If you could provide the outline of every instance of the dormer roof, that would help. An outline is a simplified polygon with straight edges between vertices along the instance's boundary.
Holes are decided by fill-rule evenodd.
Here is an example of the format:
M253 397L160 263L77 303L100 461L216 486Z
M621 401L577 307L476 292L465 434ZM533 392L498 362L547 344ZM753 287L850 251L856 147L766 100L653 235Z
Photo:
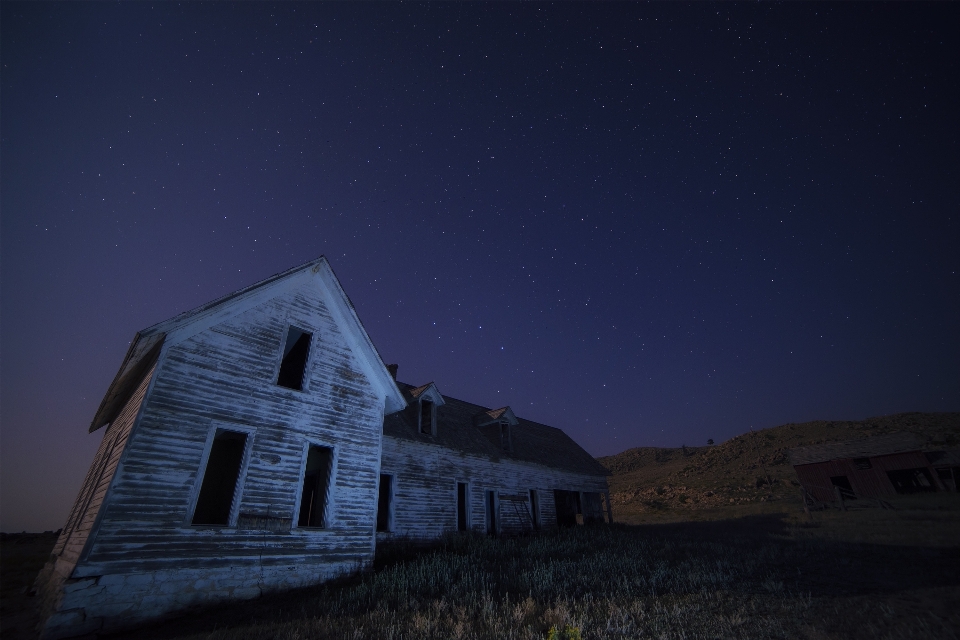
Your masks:
M434 382L430 382L426 384L409 390L410 397L414 400L418 400L427 399L439 406L445 403L444 399L438 388Z
M477 427L482 427L494 423L506 422L512 426L518 425L519 421L512 410L509 406L505 406L498 409L494 409L482 412L474 417L474 422Z
M444 403L436 407L437 429L434 435L421 434L418 430L417 413L411 410L397 412L384 418L384 436L444 447L455 453L481 456L493 461L514 460L536 464L550 468L596 476L606 476L610 473L560 429L517 417L509 406L493 409L448 396L442 396ZM504 450L499 443L499 424L502 419L511 424L511 450ZM397 382L408 402L414 400L413 392L429 385L419 387ZM478 425L477 418L486 426Z

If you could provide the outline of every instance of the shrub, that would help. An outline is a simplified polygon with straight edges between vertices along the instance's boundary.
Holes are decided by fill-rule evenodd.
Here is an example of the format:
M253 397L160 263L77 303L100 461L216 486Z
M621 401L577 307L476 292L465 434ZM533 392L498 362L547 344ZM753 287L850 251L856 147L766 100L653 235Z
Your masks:
M547 636L547 640L582 640L582 636L579 629L569 625L564 626L561 630L556 627L551 627Z

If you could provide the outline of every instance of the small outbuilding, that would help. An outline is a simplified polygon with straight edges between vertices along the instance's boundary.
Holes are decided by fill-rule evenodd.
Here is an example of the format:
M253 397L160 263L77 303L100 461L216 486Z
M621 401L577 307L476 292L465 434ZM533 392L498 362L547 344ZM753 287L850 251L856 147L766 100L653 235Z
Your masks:
M925 451L925 439L911 433L894 433L852 441L821 444L794 448L788 454L804 491L820 502L834 502L838 489L845 498L883 498L891 495L956 490L960 466L957 453L953 451Z

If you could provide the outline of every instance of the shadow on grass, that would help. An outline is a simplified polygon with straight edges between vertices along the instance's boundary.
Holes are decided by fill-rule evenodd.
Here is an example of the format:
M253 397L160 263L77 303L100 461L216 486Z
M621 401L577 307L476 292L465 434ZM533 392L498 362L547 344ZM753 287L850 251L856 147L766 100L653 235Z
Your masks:
M202 637L218 630L216 637L296 637L304 621L333 616L368 620L383 611L391 621L448 606L469 609L479 602L526 603L543 618L560 601L587 611L600 602L608 609L628 608L631 602L647 602L653 607L718 593L719 600L750 602L753 611L792 599L805 602L796 619L811 627L836 625L811 612L811 599L831 603L844 598L950 590L955 599L960 581L960 548L862 543L796 534L816 525L792 523L781 514L763 514L730 520L661 524L582 527L527 538L496 540L481 536L455 534L427 546L406 540L379 544L375 571L315 587L267 595L251 602L213 607L146 629L111 637L165 638ZM875 623L878 613L860 622L846 612L843 624ZM774 625L791 624L789 606ZM507 617L517 608L503 605L501 615ZM941 618L942 630L958 624ZM717 613L728 625L731 615ZM479 638L496 635L474 631ZM549 627L541 621L537 634Z

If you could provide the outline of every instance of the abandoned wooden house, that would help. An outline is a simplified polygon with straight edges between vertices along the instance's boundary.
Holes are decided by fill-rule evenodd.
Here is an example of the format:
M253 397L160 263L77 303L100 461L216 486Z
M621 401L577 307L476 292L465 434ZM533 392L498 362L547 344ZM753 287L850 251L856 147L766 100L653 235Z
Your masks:
M882 498L890 495L942 491L956 491L956 480L960 475L960 457L953 451L925 451L925 442L921 437L910 433L895 433L852 441L798 447L790 451L790 459L804 490L814 499L821 502L834 502L838 493L846 499L865 498Z
M448 530L472 530L494 534L518 534L543 528L606 521L603 507L612 521L605 469L561 430L517 417L509 406L493 410L440 394L434 382L415 387L398 384L409 406L385 418L377 528L381 536L435 537Z
M257 596L264 592L314 584L371 565L378 535L437 536L447 531L470 530L509 533L603 519L601 502L607 495L606 471L560 430L517 418L508 407L494 411L440 395L435 384L414 388L395 382L395 371L385 366L325 258L321 257L137 333L91 424L90 432L105 429L102 441L50 559L36 581L43 615L41 637L62 638L126 627L196 605Z

